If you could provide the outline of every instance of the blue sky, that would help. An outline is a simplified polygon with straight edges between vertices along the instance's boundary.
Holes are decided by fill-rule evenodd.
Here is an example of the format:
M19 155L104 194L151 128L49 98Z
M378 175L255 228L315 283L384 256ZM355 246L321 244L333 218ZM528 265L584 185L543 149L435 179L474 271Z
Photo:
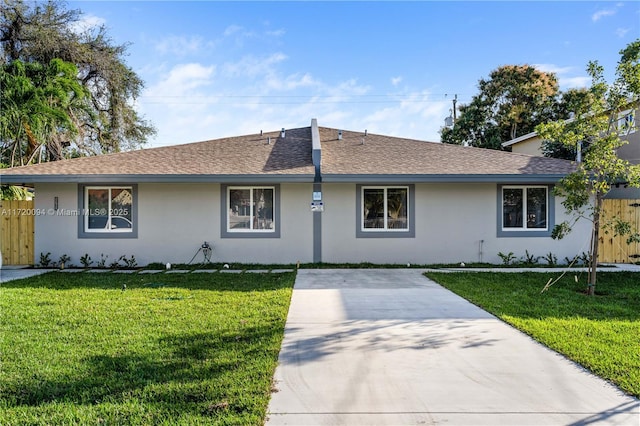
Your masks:
M457 93L460 104L477 94L477 81L502 64L530 64L557 73L562 89L586 86L589 82L585 69L588 60L599 60L611 80L622 48L640 36L640 2L593 1L509 1L320 2L118 1L68 2L68 7L82 9L87 24L104 24L115 43L129 43L127 62L145 82L144 93L136 100L139 111L157 127L159 133L148 145L154 147L267 131L308 126L312 118L317 118L320 126L359 130L439 142L439 131Z

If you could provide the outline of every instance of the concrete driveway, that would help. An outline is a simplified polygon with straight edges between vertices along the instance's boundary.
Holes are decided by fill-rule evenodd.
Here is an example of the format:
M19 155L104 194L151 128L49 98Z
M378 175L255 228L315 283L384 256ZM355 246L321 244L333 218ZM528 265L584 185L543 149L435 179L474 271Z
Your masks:
M422 276L419 270L298 270L283 343L275 376L275 389L268 410L268 425L564 425L640 425L640 406L638 400L630 397L487 313Z

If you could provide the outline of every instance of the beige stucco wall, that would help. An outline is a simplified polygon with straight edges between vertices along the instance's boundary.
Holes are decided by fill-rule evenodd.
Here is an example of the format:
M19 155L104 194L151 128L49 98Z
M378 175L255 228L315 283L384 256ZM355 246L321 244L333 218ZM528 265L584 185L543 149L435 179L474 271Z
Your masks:
M497 188L495 184L415 184L416 214L416 238L356 238L356 184L322 184L325 207L322 220L322 252L324 262L416 263L425 264L480 261L480 241L482 240L482 262L501 263L498 252L512 252L519 257L525 255L525 249L538 256L553 252L561 262L566 256L573 256L587 250L589 235L589 224L585 222L578 225L570 235L558 242L548 237L497 237ZM556 200L556 223L565 219L564 209L560 204L560 200Z
M542 140L537 136L530 139L511 145L512 152L530 155L541 156L543 155L542 150Z
M72 256L72 264L79 265L81 256L87 252L94 260L100 259L101 253L109 256L108 264L123 255L129 257L133 254L140 266L152 262L188 263L205 240L214 246L212 261L255 263L288 263L312 261L312 216L308 203L311 197L311 184L281 184L281 237L277 239L220 239L220 184L138 184L138 239L96 239L78 238L77 217L45 214L35 217L35 257L37 262L41 253L51 252L51 258L56 261L63 253ZM54 197L58 196L58 207L61 211L78 209L78 186L74 184L36 184L36 210L46 211L54 207ZM200 253L195 261L204 259Z

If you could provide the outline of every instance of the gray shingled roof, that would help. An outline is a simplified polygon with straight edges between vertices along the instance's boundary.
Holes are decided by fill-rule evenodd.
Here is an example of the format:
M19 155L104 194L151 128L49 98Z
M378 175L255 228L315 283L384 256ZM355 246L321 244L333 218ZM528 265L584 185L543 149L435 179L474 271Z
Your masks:
M277 176L281 179L288 175L293 179L302 179L312 182L315 171L312 161L310 127L286 130L285 138L280 138L280 132L274 132L226 138L193 143L73 159L1 170L2 180L9 179L11 175L31 176L40 181L57 176L92 178L111 177L143 178L148 181L156 180L161 181L174 177L192 178L194 179L207 177L214 181L218 177L227 177L232 180L237 175L245 178L258 177Z
M575 170L575 165L570 161L519 154L501 151L406 139L370 134L365 137L363 132L344 131L342 140L337 139L337 130L324 128L320 128L320 137L322 145L322 173L324 177L351 175L411 175L452 176L489 175L539 175L556 176L565 175Z
M257 180L312 182L315 170L312 160L311 127L287 130L285 138L280 138L280 132L274 132L226 138L194 143L67 160L2 170L0 174L3 182L14 183L115 180L146 181L222 181L235 182ZM533 179L552 181L574 170L574 163L567 161L505 152L369 134L365 138L363 132L343 131L343 140L338 140L338 129L320 127L321 153L321 170L324 181L393 180L422 181L498 181Z

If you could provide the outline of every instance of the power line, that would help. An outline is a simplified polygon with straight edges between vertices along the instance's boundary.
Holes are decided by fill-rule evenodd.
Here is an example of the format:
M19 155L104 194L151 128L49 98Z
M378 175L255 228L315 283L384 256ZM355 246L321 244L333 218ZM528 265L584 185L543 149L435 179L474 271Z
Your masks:
M366 95L230 95L226 94L218 95L197 95L193 96L183 95L164 95L141 96L136 99L146 104L203 104L214 103L222 105L290 105L311 103L320 104L373 104L406 103L437 103L448 101L447 94L430 94L423 95L378 95L374 94Z

